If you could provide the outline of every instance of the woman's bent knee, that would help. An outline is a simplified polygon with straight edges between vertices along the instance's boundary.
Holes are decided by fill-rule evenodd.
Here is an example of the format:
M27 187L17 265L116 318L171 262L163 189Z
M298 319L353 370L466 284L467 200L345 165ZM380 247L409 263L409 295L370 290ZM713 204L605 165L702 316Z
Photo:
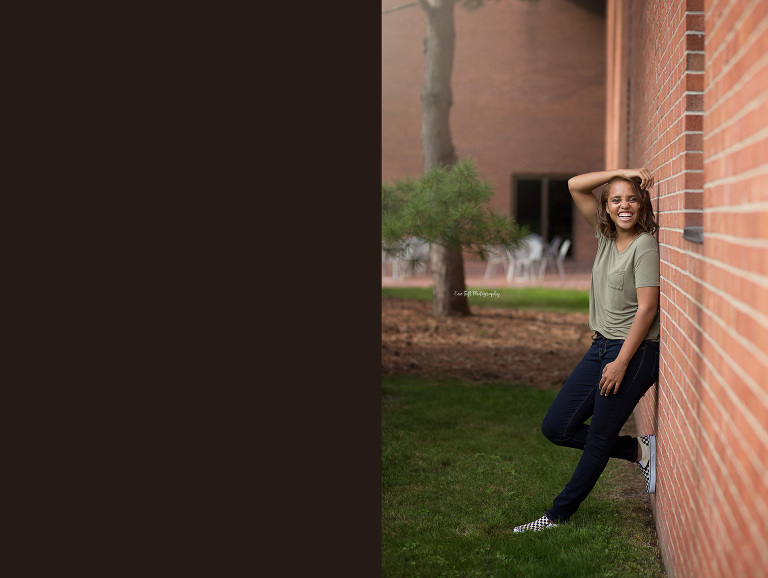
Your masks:
M546 416L541 426L541 431L545 438L546 438L553 443L559 445L563 444L566 440L565 432L552 420L548 420Z

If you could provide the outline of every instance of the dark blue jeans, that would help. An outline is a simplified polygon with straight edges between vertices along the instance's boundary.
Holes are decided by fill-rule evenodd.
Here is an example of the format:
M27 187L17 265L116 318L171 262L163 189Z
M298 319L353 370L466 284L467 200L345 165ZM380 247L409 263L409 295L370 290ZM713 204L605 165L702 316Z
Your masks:
M600 395L598 385L605 365L615 360L623 344L623 340L610 340L595 332L591 347L566 381L547 413L542 424L542 433L554 444L584 450L571 479L555 500L547 515L554 522L566 521L589 494L606 466L610 457L637 462L637 441L631 436L618 436L621 430L641 398L658 378L659 342L643 341L629 363L617 394ZM590 425L584 423L591 417Z

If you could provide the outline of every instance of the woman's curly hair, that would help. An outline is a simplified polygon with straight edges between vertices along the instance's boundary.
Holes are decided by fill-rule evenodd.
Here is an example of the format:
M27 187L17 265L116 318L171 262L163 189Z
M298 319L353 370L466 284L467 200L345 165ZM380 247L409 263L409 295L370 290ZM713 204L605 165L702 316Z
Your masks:
M597 222L600 233L604 236L612 239L617 236L615 224L608 215L606 207L610 190L613 184L619 181L624 181L630 183L636 196L637 196L640 202L640 206L637 224L637 229L641 232L647 232L654 236L659 228L655 218L649 191L641 189L639 183L632 179L617 176L610 179L604 186L601 193L597 213Z

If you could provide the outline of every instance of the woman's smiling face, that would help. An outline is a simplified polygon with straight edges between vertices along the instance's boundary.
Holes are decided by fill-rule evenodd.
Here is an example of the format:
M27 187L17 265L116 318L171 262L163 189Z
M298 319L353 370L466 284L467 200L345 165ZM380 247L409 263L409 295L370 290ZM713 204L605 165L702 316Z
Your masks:
M606 211L618 230L616 231L635 232L638 221L640 208L640 200L631 185L628 182L620 181L612 184L606 203Z

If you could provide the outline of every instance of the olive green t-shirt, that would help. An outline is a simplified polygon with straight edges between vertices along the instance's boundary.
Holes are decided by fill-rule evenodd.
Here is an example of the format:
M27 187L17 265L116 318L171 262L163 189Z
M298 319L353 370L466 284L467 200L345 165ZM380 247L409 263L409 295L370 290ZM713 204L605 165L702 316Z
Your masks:
M608 238L597 232L598 248L592 270L590 289L590 330L598 332L608 339L626 339L638 308L637 287L660 286L660 259L658 245L654 237L647 233L641 233L622 253L618 252L615 240ZM658 311L644 339L658 342L660 331Z

